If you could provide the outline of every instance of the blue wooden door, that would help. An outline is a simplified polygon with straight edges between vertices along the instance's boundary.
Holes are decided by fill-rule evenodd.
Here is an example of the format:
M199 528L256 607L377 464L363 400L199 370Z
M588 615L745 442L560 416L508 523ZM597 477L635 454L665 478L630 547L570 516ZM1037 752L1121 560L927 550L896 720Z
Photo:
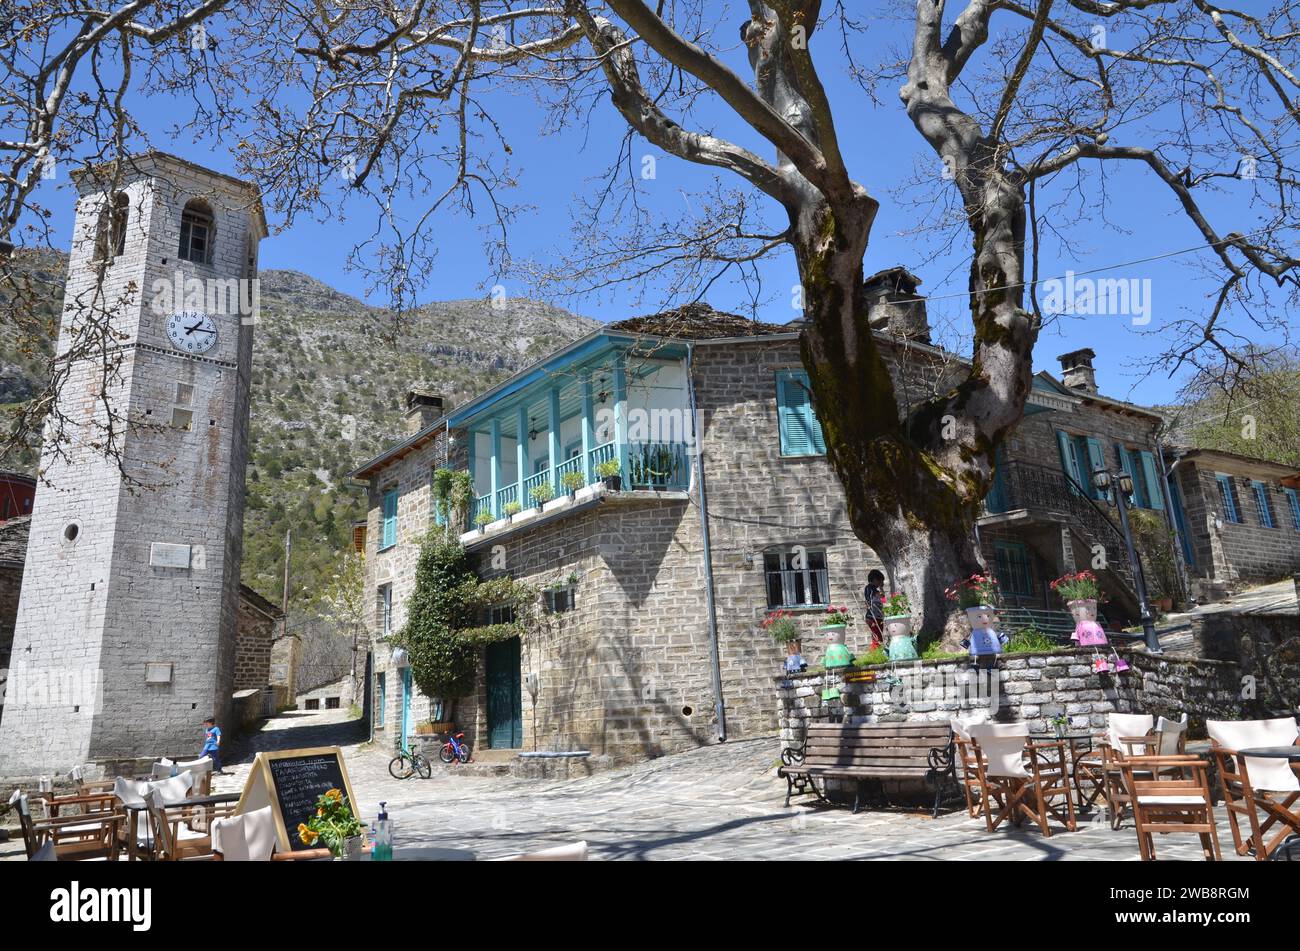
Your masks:
M520 642L517 637L506 641L490 644L486 651L487 716L490 747L494 749L516 749L522 747L522 703L520 657Z

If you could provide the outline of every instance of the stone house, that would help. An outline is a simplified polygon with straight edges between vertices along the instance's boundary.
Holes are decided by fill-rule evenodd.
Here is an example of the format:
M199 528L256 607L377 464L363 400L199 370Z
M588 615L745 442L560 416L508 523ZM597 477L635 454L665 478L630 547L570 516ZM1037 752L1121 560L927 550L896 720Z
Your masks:
M385 641L404 624L421 540L436 523L430 477L439 466L470 471L474 483L473 526L455 527L484 576L505 574L543 589L544 624L534 637L489 645L481 651L475 695L458 700L453 717L475 747L561 751L584 749L615 761L639 760L722 738L770 733L776 722L770 677L784 653L759 626L769 609L794 611L813 659L821 653L815 632L828 604L846 604L861 618L865 576L880 560L853 535L805 386L796 325L761 324L698 307L606 325L455 410L412 393L409 436L353 473L368 484L367 583L376 603L373 661L374 731L391 743L423 719L443 719L450 712L420 696ZM1157 466L1159 414L1097 394L1087 352L1066 355L1064 377L1037 376L1026 418L1010 439L979 535L983 551L1015 604L1060 610L1046 582L1092 557L1098 534L1113 533L1106 502L1086 487L1093 463L1126 468L1139 481L1134 503L1163 511ZM925 398L964 362L930 344L915 306L897 306L891 296L911 297L916 285L905 273L877 282L877 305L889 318L874 322L902 403ZM622 490L606 491L594 468L604 460L618 459ZM869 648L862 622L849 629L851 650ZM535 506L532 489L549 485L555 498ZM1127 589L1126 567L1115 566L1111 586ZM1131 592L1114 610L1137 615ZM572 471L581 488L569 495L562 480ZM1121 551L1108 536L1101 542L1117 561Z
M1165 453L1180 526L1182 552L1190 577L1202 600L1211 599L1245 582L1273 581L1300 571L1300 472L1292 467L1227 452L1192 448L1171 448Z

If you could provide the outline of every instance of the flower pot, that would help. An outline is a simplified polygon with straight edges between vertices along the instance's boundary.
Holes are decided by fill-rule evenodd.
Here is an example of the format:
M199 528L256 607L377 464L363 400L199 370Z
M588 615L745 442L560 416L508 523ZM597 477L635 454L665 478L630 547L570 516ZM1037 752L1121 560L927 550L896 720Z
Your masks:
M825 633L828 642L824 659L824 667L833 668L847 666L851 663L852 657L851 653L845 645L846 625L839 624L837 625L825 625L819 629Z
M884 629L887 637L891 639L895 637L909 635L911 632L911 625L912 619L911 615L897 615L893 616L886 616L883 621Z
M911 635L911 625L912 619L910 615L898 615L884 618L883 624L886 637L886 648L888 656L891 661L897 661L914 659L918 657L914 639Z
M1093 599L1078 599L1069 601L1067 605L1071 614L1077 622L1088 621L1095 622L1097 615L1097 601Z
M996 610L993 606L987 605L968 607L964 609L967 620L972 630L983 628L994 628L997 622Z
M1157 605L1160 610L1167 613L1173 609L1173 597L1165 597L1158 600Z
M621 475L603 476L603 483L608 491L621 491Z
M341 854L335 857L335 861L361 861L363 852L363 837L359 835L347 837L344 841Z

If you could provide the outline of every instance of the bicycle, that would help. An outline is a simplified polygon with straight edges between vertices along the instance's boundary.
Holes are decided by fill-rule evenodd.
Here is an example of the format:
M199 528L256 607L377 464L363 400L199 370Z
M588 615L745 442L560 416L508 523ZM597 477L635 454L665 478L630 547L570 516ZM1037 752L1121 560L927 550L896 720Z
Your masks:
M388 766L391 777L398 779L406 779L417 773L424 779L430 779L432 772L432 766L429 760L422 754L411 750L403 744L399 748L398 755L391 760Z
M460 732L453 735L449 735L448 740L442 747L440 751L440 759L445 764L450 764L454 762L469 763L471 755L469 747L464 741L464 733Z

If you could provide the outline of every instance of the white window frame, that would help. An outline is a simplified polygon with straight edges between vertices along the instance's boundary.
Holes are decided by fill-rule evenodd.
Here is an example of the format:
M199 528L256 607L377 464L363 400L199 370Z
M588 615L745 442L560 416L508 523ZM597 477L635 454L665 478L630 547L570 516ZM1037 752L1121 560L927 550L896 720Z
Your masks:
M829 564L826 548L804 548L803 552L807 557L807 566L803 568L790 567L797 553L794 549L763 552L764 590L768 608L774 610L779 609L813 607L825 607L829 605ZM774 571L781 574L782 604L771 604L769 582ZM796 601L797 576L802 576L805 601ZM768 566L769 556L779 559L779 568L773 569ZM814 556L820 556L823 567L819 568L812 567ZM818 586L823 600L811 600L815 590Z

